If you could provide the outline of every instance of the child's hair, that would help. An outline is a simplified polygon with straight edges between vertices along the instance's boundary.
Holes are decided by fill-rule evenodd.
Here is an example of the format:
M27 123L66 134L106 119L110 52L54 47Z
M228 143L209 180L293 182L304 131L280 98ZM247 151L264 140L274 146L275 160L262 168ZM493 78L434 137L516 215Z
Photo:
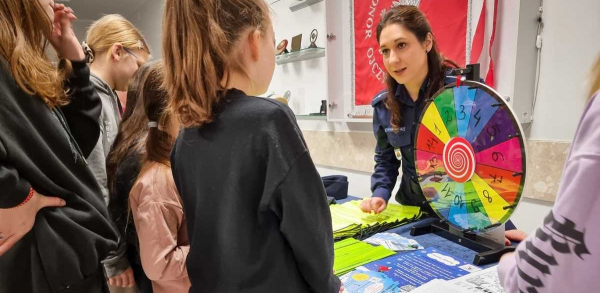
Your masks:
M265 32L270 23L270 15L268 5L262 0L166 0L165 13L163 28L163 52L165 63L165 85L172 99L170 107L184 127L201 126L212 121L214 115L213 111L226 93L224 85L228 83L230 73L236 71L244 72L244 64L240 63L242 52L235 52L234 49L241 36L251 29L258 29Z
M0 5L0 58L9 63L0 62L0 66L7 66L20 89L30 95L35 95L41 98L50 107L68 104L68 99L64 87L64 74L53 65L45 54L48 42L44 36L51 34L52 24L46 13L37 0L1 0Z
M144 150L144 145L148 131L148 120L144 108L144 98L145 94L141 87L146 83L150 76L158 74L157 71L162 70L162 66L156 61L147 63L139 68L128 87L126 109L119 126L118 132L107 158L107 170L108 186L111 194L115 194L116 190L116 173L120 163L128 156L134 153L143 154Z
M163 87L164 77L164 67L162 62L157 64L153 73L142 86L144 94L144 108L150 127L149 127L145 145L145 153L143 163L151 162L155 162L170 166L170 155L175 139L169 132L170 127L172 122L170 112L168 108L169 102L167 92Z
M120 15L116 14L110 14L103 17L92 23L86 34L86 41L82 44L89 63L93 62L95 57L102 53L108 52L114 44L119 43L125 48L130 49L140 49L145 51L150 54L149 48L146 41L140 31L129 21Z
M593 97L596 92L600 91L600 55L599 55L594 64L591 71L591 76L590 83L591 81L590 87L590 91L588 96L589 98Z

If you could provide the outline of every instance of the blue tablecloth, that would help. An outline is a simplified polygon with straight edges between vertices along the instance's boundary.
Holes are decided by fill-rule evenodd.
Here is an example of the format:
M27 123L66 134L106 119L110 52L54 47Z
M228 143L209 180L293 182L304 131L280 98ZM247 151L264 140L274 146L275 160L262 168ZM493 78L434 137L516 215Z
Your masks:
M467 248L434 234L428 234L417 236L411 236L410 233L412 227L418 225L424 225L440 220L436 218L425 218L418 221L386 231L389 233L395 233L407 238L410 238L415 240L425 248L432 247L438 249L463 260L468 263L473 263L473 261L477 252ZM337 201L338 204L353 200L358 200L361 198L350 196L346 199ZM496 265L497 263L482 266L482 269ZM407 252L397 252L400 253L409 253Z

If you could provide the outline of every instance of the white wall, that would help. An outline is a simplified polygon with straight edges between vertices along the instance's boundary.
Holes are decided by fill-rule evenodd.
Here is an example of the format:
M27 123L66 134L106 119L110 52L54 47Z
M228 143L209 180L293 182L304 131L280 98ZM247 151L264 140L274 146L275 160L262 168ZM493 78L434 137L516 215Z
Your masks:
M269 90L281 96L289 90L291 94L290 106L296 115L305 115L311 113L318 113L321 105L321 100L327 100L327 55L326 57L278 65L277 64ZM291 1L283 0L270 4L272 10L275 35L277 44L283 39L287 39L289 43L287 48L290 52L292 37L302 33L302 48L307 48L310 44L310 34L313 29L317 29L319 35L315 45L325 48L327 42L325 24L325 1L315 4L303 9L293 12L289 8Z
M600 1L596 0L563 1L559 0L544 0L544 18L543 44L539 95L534 113L534 121L531 131L531 139L544 140L571 141L574 135L587 98L588 86L585 82L589 72L591 65L600 53Z
M74 32L78 39L80 43L86 40L85 39L85 38L87 30L94 20L84 19L78 19L73 22L73 28Z
M495 42L492 52L493 59L495 63L496 90L503 96L507 96L511 97L511 106L514 99L514 84L517 48L517 39L518 35L514 32L518 29L519 11L519 0L508 0L504 1L499 1L497 11L497 22Z
M130 15L123 15L128 19L142 32L150 48L151 54L151 60L156 60L162 58L162 28L164 5L164 0L152 0L150 1L146 1L146 4L142 6L142 9Z

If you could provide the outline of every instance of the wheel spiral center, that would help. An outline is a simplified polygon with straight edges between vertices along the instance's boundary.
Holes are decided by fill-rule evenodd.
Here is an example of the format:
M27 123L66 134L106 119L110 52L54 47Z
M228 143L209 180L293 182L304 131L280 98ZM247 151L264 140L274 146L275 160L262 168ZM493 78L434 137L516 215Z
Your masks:
M473 148L467 140L461 137L456 137L452 139L445 145L443 155L443 160L446 171L449 177L454 181L459 183L463 183L471 179L474 173L476 162Z

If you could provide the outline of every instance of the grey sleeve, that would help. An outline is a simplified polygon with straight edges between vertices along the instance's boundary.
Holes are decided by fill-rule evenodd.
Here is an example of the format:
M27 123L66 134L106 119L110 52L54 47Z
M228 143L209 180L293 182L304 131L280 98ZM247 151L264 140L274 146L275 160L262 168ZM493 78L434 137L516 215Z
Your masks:
M101 188L102 196L107 206L109 201L109 195L107 178L106 163L106 158L104 150L103 134L102 132L96 145L93 149L89 157L87 158L88 166L99 184Z
M110 278L114 277L120 274L130 267L130 264L127 256L126 249L127 246L122 237L121 236L118 246L117 251L111 252L111 256L109 256L106 260L102 261L107 277Z

